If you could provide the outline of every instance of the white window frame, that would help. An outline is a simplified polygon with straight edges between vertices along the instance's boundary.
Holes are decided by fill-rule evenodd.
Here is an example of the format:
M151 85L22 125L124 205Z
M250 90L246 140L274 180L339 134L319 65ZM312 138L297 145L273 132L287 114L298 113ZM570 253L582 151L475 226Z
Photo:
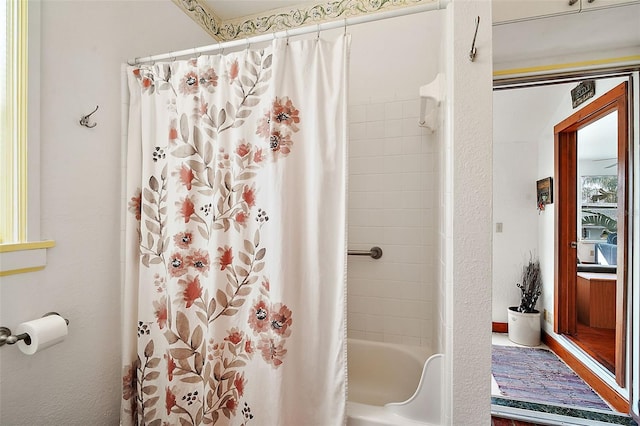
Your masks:
M21 51L24 59L23 65L26 70L23 89L18 92L18 114L20 118L17 125L18 133L22 139L14 144L16 159L11 166L11 175L18 180L19 184L15 186L17 194L9 199L8 205L3 207L2 215L6 217L9 210L17 204L16 214L10 214L11 224L3 226L3 234L9 229L14 229L16 235L11 235L6 241L0 242L0 277L20 273L42 270L46 264L46 249L56 246L53 240L41 240L40 235L40 30L40 0L15 0L15 4L26 12L18 23L19 29L27 32L27 43ZM3 143L7 143L7 138L3 137Z

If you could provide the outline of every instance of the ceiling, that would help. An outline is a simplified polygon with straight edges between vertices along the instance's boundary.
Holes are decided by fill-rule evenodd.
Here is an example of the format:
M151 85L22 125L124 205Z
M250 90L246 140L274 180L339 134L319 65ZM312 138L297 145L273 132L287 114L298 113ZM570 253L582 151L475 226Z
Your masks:
M609 52L626 48L638 49L640 45L640 3L598 10L584 11L577 13L493 26L493 65L505 62L539 61L540 58L564 58L564 62L570 61L569 55L600 51Z

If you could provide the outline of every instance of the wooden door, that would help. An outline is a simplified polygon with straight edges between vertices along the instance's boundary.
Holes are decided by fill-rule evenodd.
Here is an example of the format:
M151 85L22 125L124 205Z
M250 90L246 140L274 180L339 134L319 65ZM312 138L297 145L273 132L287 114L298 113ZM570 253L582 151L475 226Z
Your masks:
M617 157L618 185L618 216L617 263L615 301L615 380L621 387L625 387L626 377L627 277L628 217L629 213L627 175L630 155L628 117L628 83L624 82L592 102L555 126L555 189L557 194L555 244L556 248L555 267L555 291L554 306L555 312L554 331L559 334L575 336L577 327L577 310L576 306L577 290L577 178L578 130L616 111L618 140Z

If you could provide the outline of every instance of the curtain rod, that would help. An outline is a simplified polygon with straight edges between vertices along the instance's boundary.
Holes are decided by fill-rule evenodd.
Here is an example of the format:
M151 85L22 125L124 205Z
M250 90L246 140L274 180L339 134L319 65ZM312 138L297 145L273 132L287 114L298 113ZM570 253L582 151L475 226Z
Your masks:
M277 38L285 38L317 32L340 28L350 26L413 14L429 11L445 9L449 0L431 0L430 2L415 6L406 7L399 9L348 18L340 20L304 26L292 29L240 39L193 48L145 57L137 57L126 62L130 65L137 65L142 63L159 61L169 59L173 59L184 56L216 52L216 51L268 41Z

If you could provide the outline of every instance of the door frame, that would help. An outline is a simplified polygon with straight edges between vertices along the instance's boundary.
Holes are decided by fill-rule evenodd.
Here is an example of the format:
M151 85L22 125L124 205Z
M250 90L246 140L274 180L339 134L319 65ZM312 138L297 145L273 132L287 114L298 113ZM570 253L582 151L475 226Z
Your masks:
M577 236L577 205L577 131L592 122L606 115L614 110L618 110L618 198L619 202L618 215L618 250L616 290L615 375L616 383L622 387L626 385L627 320L628 234L629 195L627 181L630 157L629 112L628 106L629 94L629 82L625 81L554 126L555 144L554 148L557 203L555 211L555 236L554 331L558 334L576 335L577 319L575 302L576 298L577 254L575 243Z

